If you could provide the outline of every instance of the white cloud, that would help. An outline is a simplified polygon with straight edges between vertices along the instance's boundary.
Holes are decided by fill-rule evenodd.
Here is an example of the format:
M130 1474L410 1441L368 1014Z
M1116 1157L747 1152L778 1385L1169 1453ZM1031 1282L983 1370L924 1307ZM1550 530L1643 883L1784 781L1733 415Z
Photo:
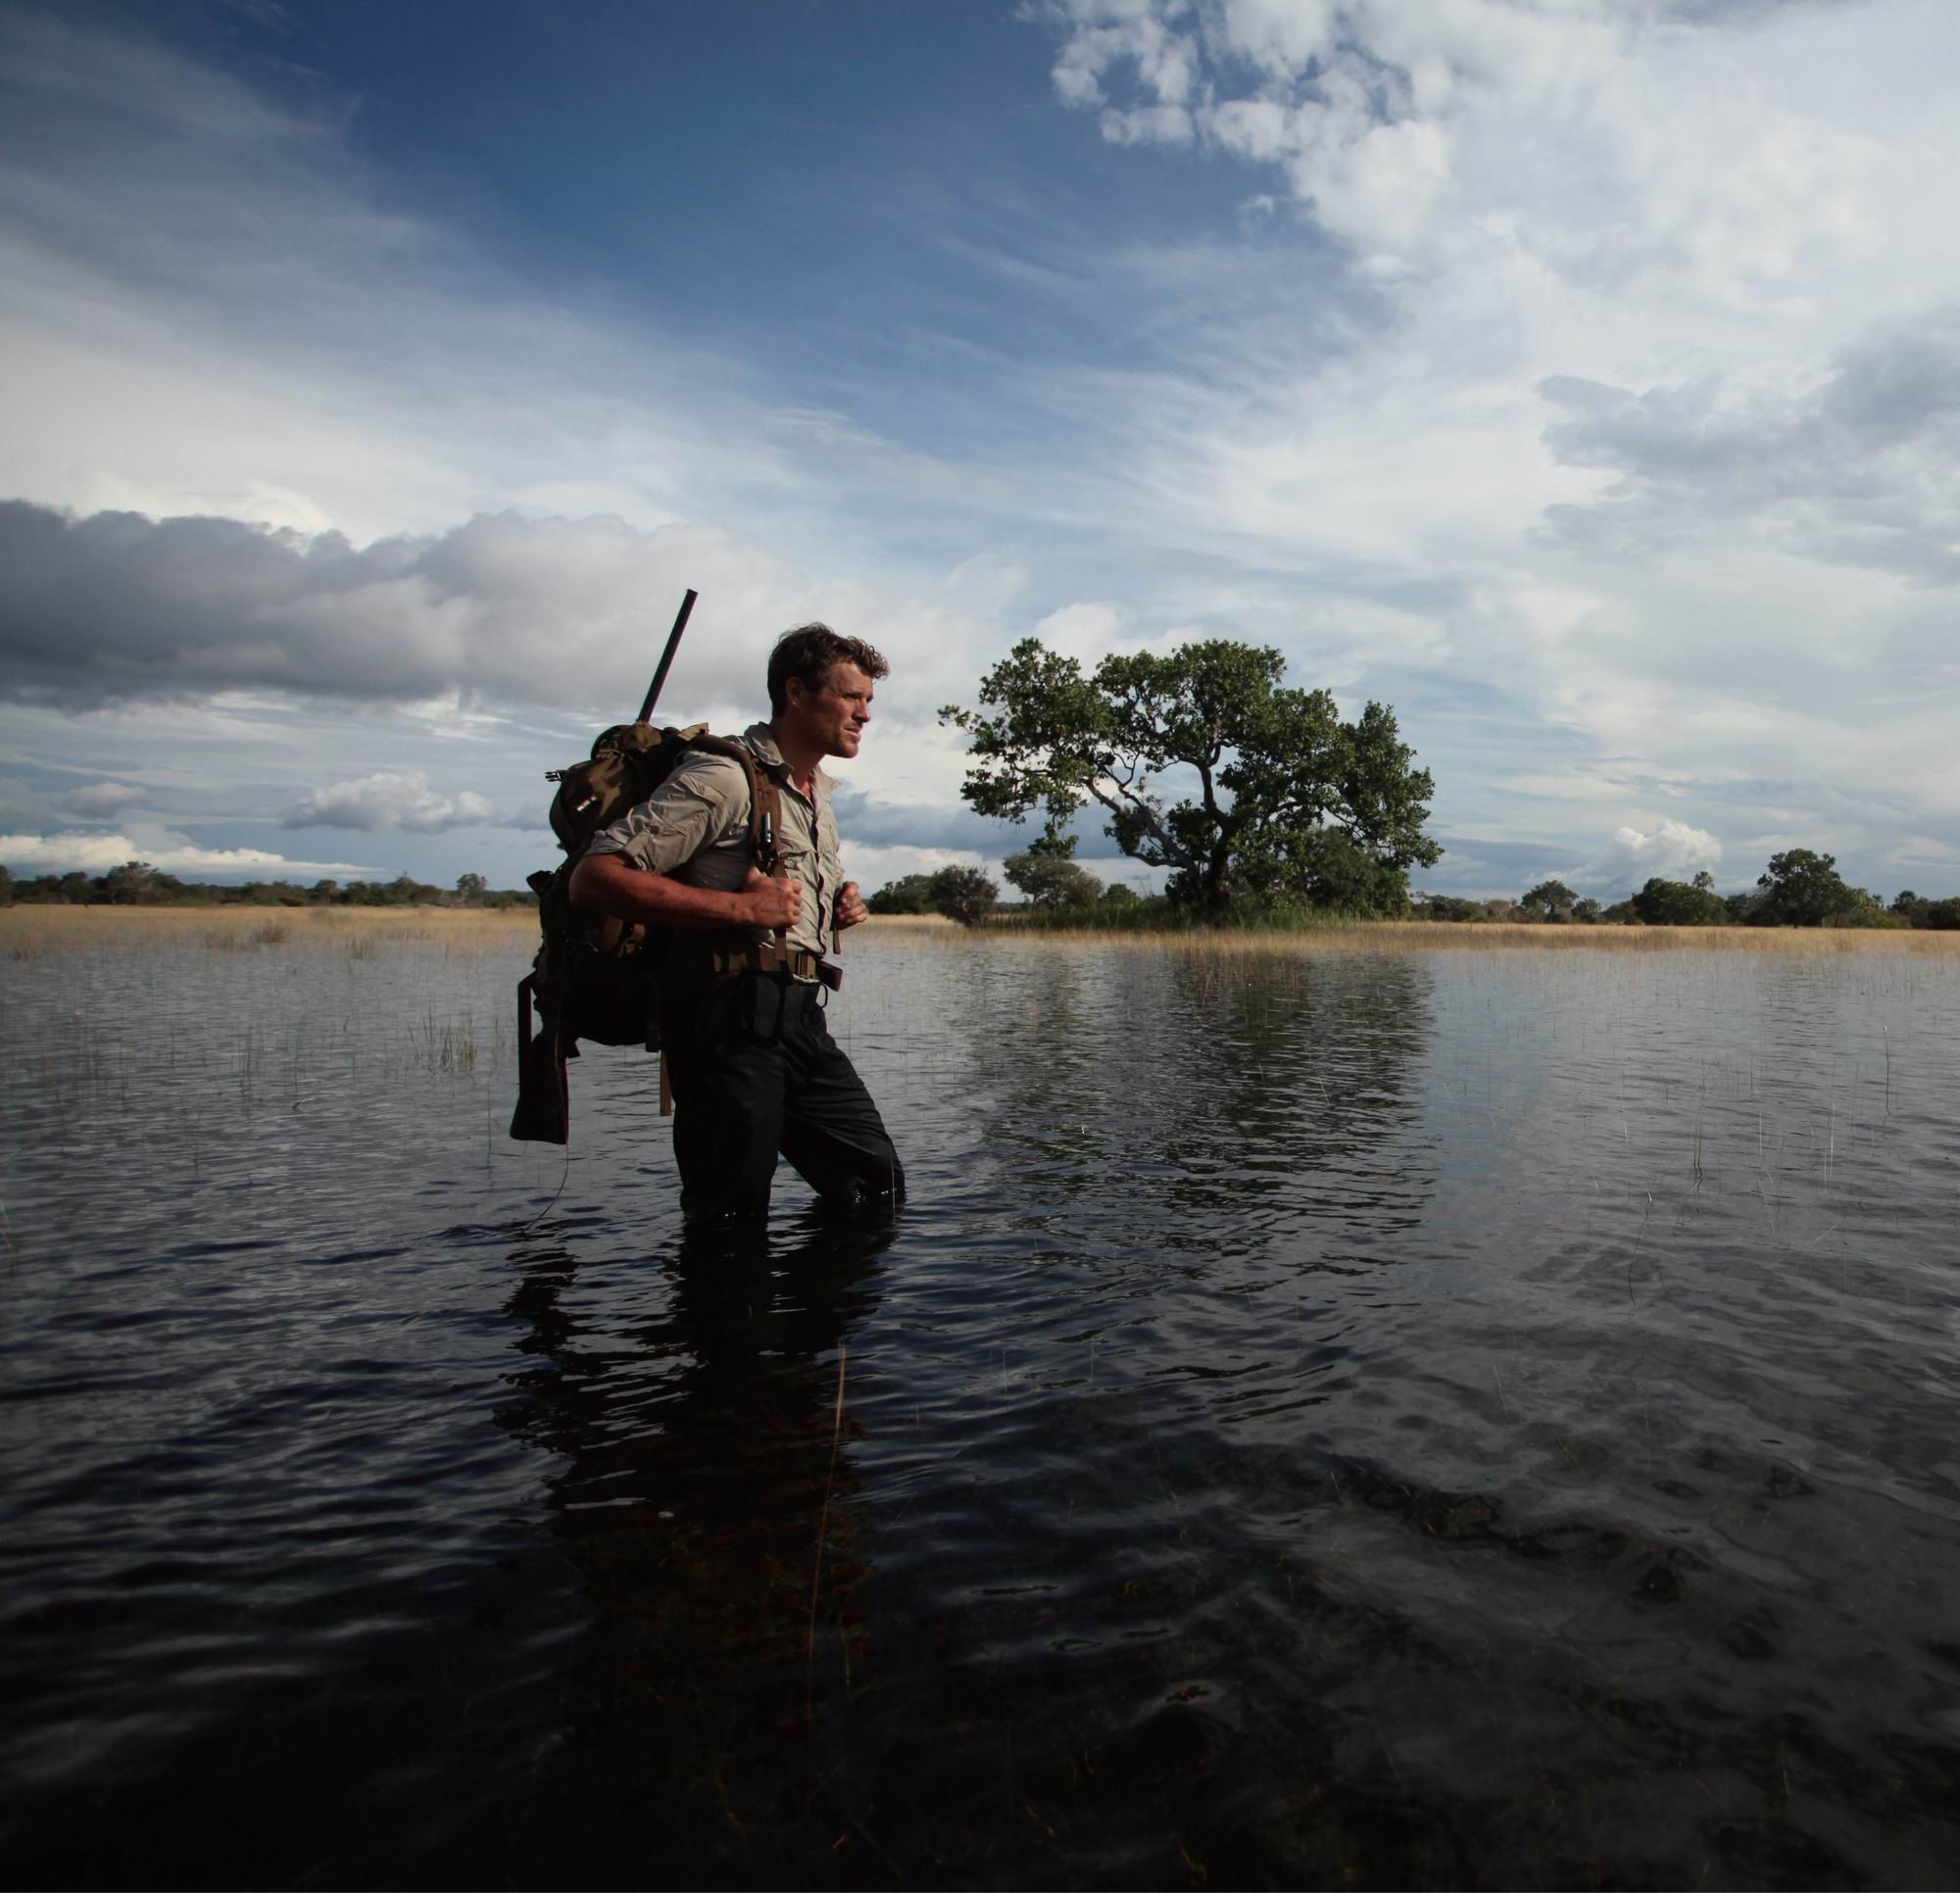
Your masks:
M895 845L864 845L854 842L848 832L844 837L843 861L846 877L858 883L863 890L874 890L910 873L930 873L946 865L989 866L987 857L980 850ZM998 880L998 862L990 870Z
M1120 611L1111 603L1097 601L1081 601L1060 607L1037 621L1032 634L1060 655L1072 656L1089 669L1124 646Z
M1644 831L1628 825L1615 829L1608 857L1588 874L1591 880L1631 881L1636 887L1651 876L1674 881L1689 881L1697 871L1714 871L1723 857L1723 844L1714 834L1671 818L1662 818L1653 828Z
M175 874L249 875L254 878L285 878L296 874L318 875L360 871L356 863L295 860L262 849L205 849L177 832L168 830L140 841L122 833L70 831L51 835L0 834L0 861L17 873L83 871L95 875L131 860L144 860L160 870Z
M331 827L374 833L402 829L422 833L437 833L456 828L484 826L496 820L490 803L482 796L467 790L451 797L431 791L425 772L379 773L317 790L284 816L281 825L289 829Z
M1460 832L1512 822L1585 843L1577 807L1665 792L1698 834L1808 823L1812 844L1879 852L1888 829L1960 814L1949 724L1960 671L1946 655L1960 487L1960 249L1940 194L1960 161L1960 131L1942 76L1960 68L1960 9L1908 0L1721 9L1651 0L1054 0L1059 96L1108 115L1156 106L1173 39L1186 51L1179 98L1200 145L1241 160L1261 188L1283 188L1358 296L1320 362L1278 357L1263 330L1214 332L1206 372L1148 390L1159 417L1129 452L1153 496L1152 527L1196 560L1236 540L1245 563L1225 584L1268 637L1290 573L1353 594L1429 593L1426 645L1355 641L1440 779L1439 822ZM1289 656L1338 678L1344 656L1303 617L1282 634Z

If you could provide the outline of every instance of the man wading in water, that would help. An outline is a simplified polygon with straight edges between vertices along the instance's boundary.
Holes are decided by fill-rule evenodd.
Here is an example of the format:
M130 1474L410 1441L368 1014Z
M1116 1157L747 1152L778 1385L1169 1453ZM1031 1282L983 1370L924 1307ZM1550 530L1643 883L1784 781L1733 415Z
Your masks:
M874 1103L845 1053L827 1034L823 1001L842 974L822 959L827 937L868 917L857 884L843 881L829 780L817 766L821 758L856 756L886 661L870 645L814 622L787 633L776 643L766 670L772 720L751 726L740 739L780 797L773 876L760 872L754 855L748 776L732 756L688 753L648 800L593 838L568 880L573 906L673 931L674 945L662 978L661 1031L674 1098L673 1146L689 1220L763 1214L779 1151L828 1203L846 1206L893 1201L904 1194L903 1169Z

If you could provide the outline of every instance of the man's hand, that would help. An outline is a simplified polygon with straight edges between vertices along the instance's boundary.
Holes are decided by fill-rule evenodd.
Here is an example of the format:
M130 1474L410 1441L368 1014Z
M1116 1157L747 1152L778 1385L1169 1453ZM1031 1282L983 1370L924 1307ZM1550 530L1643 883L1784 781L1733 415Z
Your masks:
M797 883L791 879L765 876L752 865L740 893L746 906L748 924L785 931L796 923L800 911L801 892Z
M834 925L840 929L852 927L869 918L869 909L860 895L858 884L848 881L841 889L835 902L833 914Z

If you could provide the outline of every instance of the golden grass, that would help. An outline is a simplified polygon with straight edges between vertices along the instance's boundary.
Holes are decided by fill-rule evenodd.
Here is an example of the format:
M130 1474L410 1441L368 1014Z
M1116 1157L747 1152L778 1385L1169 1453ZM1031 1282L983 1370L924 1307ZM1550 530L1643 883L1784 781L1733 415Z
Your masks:
M932 916L878 916L855 931L850 945L926 937L947 945L1001 941L1037 948L1100 944L1192 954L1288 954L1365 951L1473 951L1739 952L1818 958L1859 955L1960 955L1960 932L1910 930L1622 927L1377 921L1336 924L1304 931L1079 931L1023 929L1009 924L963 929ZM16 906L0 907L0 958L109 947L131 950L282 951L324 948L362 959L394 948L505 955L529 950L538 929L531 909Z
M537 916L531 909L343 908L238 907L211 908L16 905L0 908L0 957L19 958L94 949L169 951L195 949L225 952L329 950L361 959L399 946L449 953L508 954L527 948L537 936Z
M1901 929L1831 929L1550 925L1376 921L1342 923L1298 932L1218 930L1186 932L982 928L976 937L1035 947L1104 944L1196 955L1297 954L1364 951L1471 951L1739 952L1818 958L1865 954L1934 956L1960 955L1960 932Z

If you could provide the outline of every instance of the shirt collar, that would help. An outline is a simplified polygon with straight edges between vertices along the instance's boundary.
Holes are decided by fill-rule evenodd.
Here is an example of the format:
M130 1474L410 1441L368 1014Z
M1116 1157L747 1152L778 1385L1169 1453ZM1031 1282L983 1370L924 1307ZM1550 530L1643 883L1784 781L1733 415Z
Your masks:
M744 732L742 740L761 765L773 772L785 770L787 766L767 723L760 721L753 724Z
M789 769L767 723L760 721L751 725L743 734L742 740L764 769L788 782ZM814 782L827 794L834 786L832 779L819 767L813 771Z

